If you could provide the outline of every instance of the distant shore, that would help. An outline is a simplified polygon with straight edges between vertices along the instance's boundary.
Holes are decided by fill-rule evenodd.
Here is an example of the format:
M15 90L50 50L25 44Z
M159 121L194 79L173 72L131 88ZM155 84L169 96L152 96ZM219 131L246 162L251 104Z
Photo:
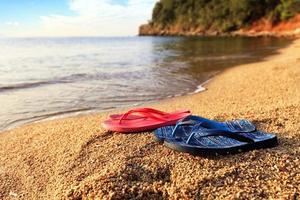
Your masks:
M215 30L205 29L198 27L191 29L186 29L176 24L163 27L151 23L145 24L140 26L139 31L139 36L231 36L235 37L235 36L258 37L296 37L300 36L300 13L291 19L279 23L274 25L268 20L263 18L255 22L251 25L247 27L238 30L226 32L220 32Z
M251 25L242 29L229 32L221 32L213 30L207 29L209 30L205 30L196 27L192 29L188 30L184 29L179 25L170 25L164 28L150 23L146 24L140 26L139 31L139 36L232 36L261 37L298 37L300 34L300 14L299 14L289 20L283 21L275 25L274 25L269 21L265 19L260 19L262 20L257 21Z
M190 30L186 31L175 29L163 29L151 26L147 24L146 25L142 25L139 30L139 36L214 36L233 37L237 36L254 37L298 37L300 34L300 27L294 30L281 31L263 30L241 30L230 32L224 32L224 33L216 31L209 31L203 32L205 31L194 29L196 30Z
M122 134L107 132L99 124L113 112L108 112L85 116L68 118L27 125L0 134L0 199L128 199L132 198L143 199L171 198L178 199L222 199L245 198L274 199L287 198L294 199L300 196L300 171L299 167L300 143L300 38L287 47L278 51L278 54L268 57L264 61L231 68L219 74L206 85L207 91L201 93L164 100L154 104L146 105L167 111L182 109L190 109L193 114L219 120L227 120L239 118L245 118L251 120L262 130L276 134L279 138L279 146L273 149L257 150L245 153L210 159L199 157L173 151L155 142L152 133L130 134ZM125 110L116 110L112 113L123 112Z

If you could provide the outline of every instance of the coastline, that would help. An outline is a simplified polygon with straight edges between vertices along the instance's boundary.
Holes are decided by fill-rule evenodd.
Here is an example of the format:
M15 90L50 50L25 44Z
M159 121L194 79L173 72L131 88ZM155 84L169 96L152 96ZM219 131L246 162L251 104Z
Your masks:
M231 32L226 32L224 33L216 31L208 32L204 32L196 30L197 31L189 31L167 30L162 30L158 28L150 28L144 27L147 25L143 25L142 27L141 25L139 32L139 36L165 36L176 37L180 36L197 37L217 37L215 36L222 37L251 37L255 38L260 37L271 37L280 38L284 37L289 38L298 38L300 34L300 28L290 31L267 31L245 30L239 30Z
M296 39L289 47L279 50L277 55L270 56L261 62L247 64L230 68L215 76L206 86L207 90L203 92L169 99L150 104L150 106L167 111L186 108L191 110L193 114L220 120L228 120L238 118L246 118L253 121L262 130L275 133L279 138L280 145L274 149L258 150L245 153L211 159L193 156L172 151L154 141L152 133L136 134L120 134L107 132L100 126L100 122L107 118L109 114L115 111L43 122L23 126L0 134L0 199L48 199L113 198L123 199L136 197L143 198L183 198L187 199L200 198L228 198L297 198L300 194L300 171L299 167L300 151L300 79L300 39Z
M292 18L286 21L282 21L274 25L269 21L267 19L263 18L255 22L251 25L240 29L228 32L222 32L214 30L205 30L199 27L194 27L193 29L187 30L180 25L171 25L167 27L163 27L155 25L150 23L141 25L139 28L139 35L142 36L193 36L197 37L206 36L237 37L235 36L246 37L298 37L300 34L300 13Z

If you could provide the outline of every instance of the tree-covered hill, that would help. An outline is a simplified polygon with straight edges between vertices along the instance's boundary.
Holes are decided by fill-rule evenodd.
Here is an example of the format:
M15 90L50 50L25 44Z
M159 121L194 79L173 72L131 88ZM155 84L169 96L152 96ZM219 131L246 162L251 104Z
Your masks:
M300 12L300 0L161 0L154 6L152 18L146 28L155 29L170 32L186 32L190 31L203 32L217 32L221 33L233 31L246 27L263 18L269 20L272 25L291 18L295 15Z

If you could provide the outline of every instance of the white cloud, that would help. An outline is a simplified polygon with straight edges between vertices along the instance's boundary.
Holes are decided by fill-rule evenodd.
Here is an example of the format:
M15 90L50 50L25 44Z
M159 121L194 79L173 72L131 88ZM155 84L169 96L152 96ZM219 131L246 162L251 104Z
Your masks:
M5 25L12 27L17 27L21 24L19 22L15 21L7 21L9 22L5 22Z
M41 29L32 35L53 36L112 36L133 35L137 34L139 25L147 22L151 17L152 10L154 5L157 0L129 0L128 3L123 5L119 4L115 4L110 0L69 0L69 8L79 14L75 16L65 16L61 15L41 16Z

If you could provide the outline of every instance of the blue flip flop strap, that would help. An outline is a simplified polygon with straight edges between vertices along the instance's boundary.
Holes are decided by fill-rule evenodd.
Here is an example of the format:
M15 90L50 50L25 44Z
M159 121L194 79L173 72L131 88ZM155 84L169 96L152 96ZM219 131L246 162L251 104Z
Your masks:
M190 118L189 119L196 121L199 123L208 123L210 124L215 123L219 123L216 121L205 118L198 116L192 115L188 117Z
M178 121L173 130L171 134L172 137L175 137L176 132L178 131L178 127L188 125L194 125L200 123L198 122L194 120L193 121L193 116L188 116L188 117L181 119L183 120Z
M207 128L212 129L210 128L216 129L233 132L234 133L247 133L256 131L256 128L254 124L247 120L236 120L224 122L220 122L213 120L208 119L198 116L190 116L190 119L197 121L198 123L202 123L202 126Z
M210 129L204 130L206 129L192 132L186 142L186 144L189 144L191 140L199 131L203 131L204 134L202 134L198 137L201 138L203 138L213 136L222 136L234 139L243 142L252 143L256 142L251 138L247 137L237 133L234 133L227 131L215 129Z

